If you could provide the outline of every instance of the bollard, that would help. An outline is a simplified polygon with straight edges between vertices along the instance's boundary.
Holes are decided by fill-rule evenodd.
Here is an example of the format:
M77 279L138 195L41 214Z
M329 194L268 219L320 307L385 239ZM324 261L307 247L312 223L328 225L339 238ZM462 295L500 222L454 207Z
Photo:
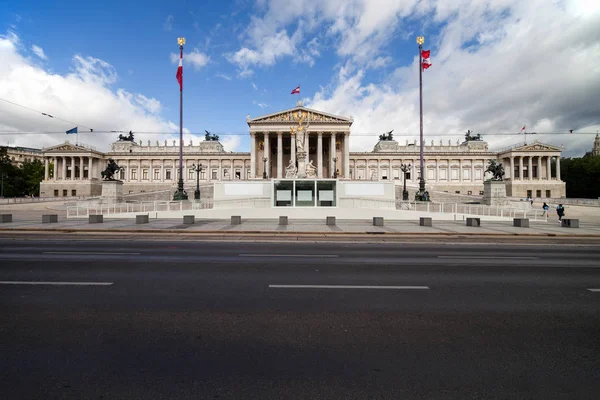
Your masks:
M288 225L288 217L286 216L279 216L279 225Z
M336 217L334 216L327 216L326 219L326 225L331 226L335 226L336 224Z
M476 227L480 227L481 225L480 218L467 218L466 221L466 226Z
M58 215L54 214L50 214L48 215L42 215L42 223L57 223L58 221Z
M183 224L195 224L195 216L193 215L184 215L183 218Z
M577 219L562 219L561 223L561 227L574 228L579 228L579 220Z
M529 219L525 218L514 218L513 222L513 226L516 227L529 228Z
M432 218L430 217L420 217L420 226L423 226L432 227Z
M382 217L373 217L373 226L384 226L384 218Z
M136 215L136 224L145 224L149 223L149 215L145 214L141 215Z
M12 221L12 214L0 214L0 223L11 223Z
M97 215L89 215L88 218L88 223L92 224L93 223L103 223L103 215L99 214Z
M231 216L231 225L240 225L242 223L241 216Z

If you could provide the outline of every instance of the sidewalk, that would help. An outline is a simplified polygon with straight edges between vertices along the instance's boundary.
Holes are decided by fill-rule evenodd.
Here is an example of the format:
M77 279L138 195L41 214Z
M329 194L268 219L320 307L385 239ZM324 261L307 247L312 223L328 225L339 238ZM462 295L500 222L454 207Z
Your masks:
M13 218L13 222L0 224L0 232L7 233L20 231L35 232L93 232L104 233L113 232L179 234L237 234L252 233L289 234L317 234L340 235L348 234L411 235L476 235L513 236L517 235L530 236L573 236L600 237L600 225L582 223L579 228L562 228L557 221L547 222L530 221L530 228L512 227L512 221L482 221L482 227L467 227L463 221L433 221L433 227L421 227L418 220L385 220L385 226L373 226L371 220L337 220L335 226L327 226L324 221L289 219L289 225L278 225L278 220L252 219L242 220L242 225L231 225L230 220L218 219L197 219L193 225L184 225L181 219L150 219L149 224L138 224L132 219L105 219L105 223L91 224L85 219L67 219L59 215L59 223L41 224L41 217L34 218L30 217L26 219Z

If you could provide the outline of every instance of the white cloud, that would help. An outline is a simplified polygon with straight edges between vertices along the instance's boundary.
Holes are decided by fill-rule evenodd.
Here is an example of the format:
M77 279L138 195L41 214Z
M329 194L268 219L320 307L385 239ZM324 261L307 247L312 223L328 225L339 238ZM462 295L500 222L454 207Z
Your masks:
M255 89L253 90L258 90L257 85L253 82L251 83L253 88Z
M198 70L209 63L211 57L201 52L195 48L190 52L184 52L183 57L183 61L184 69L186 65L190 65L194 70ZM179 63L180 54L175 53L171 53L170 56L171 61L174 65Z
M230 81L233 79L229 76L224 74L217 74L216 77L218 77L228 81Z
M174 16L172 15L168 15L163 25L164 30L167 31L172 31L173 27L172 25L174 20Z
M96 147L101 150L108 150L109 143L116 139L117 134L99 132L115 130L146 132L178 132L178 125L164 119L158 115L162 107L158 100L141 94L130 93L123 89L111 89L118 77L115 68L103 60L88 56L75 55L72 60L72 67L70 73L63 75L51 73L20 53L19 38L14 34L8 34L0 37L0 97L21 105L53 115L64 120L71 121L86 127L94 128L95 133L85 133L81 128L79 138L82 142ZM33 135L18 134L1 136L0 140L16 145L40 148L46 146L55 145L63 140L72 139L64 134L48 134L43 132L63 132L73 127L71 123L62 122L56 118L52 119L4 102L0 102L0 131L31 132L41 132ZM161 138L156 135L141 135L136 135L136 140L156 140ZM165 134L162 139L170 135Z
M224 134L226 135L220 135L219 139L221 144L223 145L225 151L232 152L236 152L241 150L239 148L241 143L241 139L239 135L230 135Z
M253 99L252 104L259 106L262 110L263 109L267 107L269 107L269 105L265 103L259 102L255 100L254 101Z
M36 45L32 45L32 50L37 56L43 60L47 60L47 57L44 52L42 48Z
M245 47L234 53L229 53L225 55L230 62L237 64L240 69L239 75L243 77L247 77L252 75L253 71L251 67L255 66L270 66L275 64L276 60L285 55L292 55L294 47L292 40L288 35L286 31L282 30L274 35L262 39L262 44L260 48L255 50Z

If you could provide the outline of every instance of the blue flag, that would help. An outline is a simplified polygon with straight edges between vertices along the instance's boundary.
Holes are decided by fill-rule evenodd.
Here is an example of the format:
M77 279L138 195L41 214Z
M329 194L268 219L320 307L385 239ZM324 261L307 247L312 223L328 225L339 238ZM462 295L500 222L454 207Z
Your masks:
M78 128L76 127L66 131L66 134L77 134L78 132Z

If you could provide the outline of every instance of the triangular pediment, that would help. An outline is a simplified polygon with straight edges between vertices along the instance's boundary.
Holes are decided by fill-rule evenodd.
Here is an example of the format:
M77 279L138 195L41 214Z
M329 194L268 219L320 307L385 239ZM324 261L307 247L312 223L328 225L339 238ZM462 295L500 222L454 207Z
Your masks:
M522 145L511 149L512 152L523 151L547 151L558 152L562 151L562 148L555 146L546 144L536 141L534 143Z
M64 143L42 149L43 153L54 152L70 152L75 151L80 152L84 151L89 153L91 149L73 144L67 141Z
M247 118L247 123L250 125L256 123L287 123L296 124L301 114L303 115L303 119L305 122L326 123L337 123L352 124L353 119L351 118L335 115L312 109L301 106L298 106L291 109L277 112L255 118Z

